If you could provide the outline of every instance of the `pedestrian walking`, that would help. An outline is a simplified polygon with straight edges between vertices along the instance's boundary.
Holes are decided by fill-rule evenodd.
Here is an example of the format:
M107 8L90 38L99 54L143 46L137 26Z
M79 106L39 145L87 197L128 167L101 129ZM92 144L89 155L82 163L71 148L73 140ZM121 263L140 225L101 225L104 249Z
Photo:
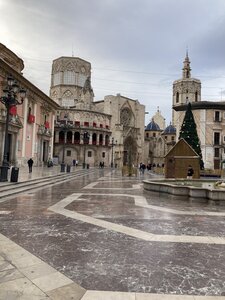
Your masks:
M30 174L32 172L33 160L34 159L30 158L27 163L28 163L29 171Z
M141 166L141 173L144 174L145 172L146 166L143 162Z

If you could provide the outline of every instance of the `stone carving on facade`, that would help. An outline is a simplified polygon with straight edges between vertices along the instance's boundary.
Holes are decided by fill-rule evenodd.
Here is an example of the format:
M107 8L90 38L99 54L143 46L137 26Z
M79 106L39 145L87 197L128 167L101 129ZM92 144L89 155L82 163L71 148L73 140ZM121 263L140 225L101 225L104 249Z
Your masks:
M7 63L11 67L18 72L21 73L24 68L24 63L22 59L20 58L13 52L4 45L0 43L0 58Z
M90 76L88 76L85 82L81 92L81 97L85 99L86 97L85 98L86 94L89 99L86 100L89 100L91 103L93 100L94 95L93 90L91 85L91 81Z
M69 97L73 96L73 94L70 90L66 90L63 95L62 97Z
M72 63L74 62L70 62L66 64L65 63L64 70L72 71L76 69L76 64Z
M137 139L138 131L136 128L132 127L123 127L123 137L126 138L129 136L131 136L135 139Z
M173 89L173 96L175 96L177 92L180 93L187 93L187 89L188 91L188 93L193 93L197 92L199 95L201 92L201 85L198 84L200 83L196 83L190 82L185 84L183 83L178 83L174 84Z
M61 67L61 63L59 62L54 62L52 69L53 74L59 72L60 72Z
M44 103L43 103L41 107L41 110L42 114L48 114L51 110L50 106L48 104Z
M51 95L51 96L54 100L57 99L57 91L55 90Z

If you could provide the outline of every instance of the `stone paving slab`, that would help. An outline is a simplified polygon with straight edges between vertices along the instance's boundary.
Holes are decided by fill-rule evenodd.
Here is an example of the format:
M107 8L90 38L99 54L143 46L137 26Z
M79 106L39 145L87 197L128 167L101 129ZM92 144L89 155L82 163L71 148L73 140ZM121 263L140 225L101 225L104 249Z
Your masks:
M80 297L84 294L85 290L74 284L73 281L44 262L7 238L0 234L0 299L10 300L17 299L38 300L50 298L53 299L65 299L65 292L71 293L71 299L77 299L72 297L74 290Z
M202 214L205 210L186 203L171 202L170 206L159 198L153 199L153 195L145 200L144 207L140 206L142 202L140 196L142 191L137 178L130 181L125 178L113 177L111 172L100 174L100 179L104 184L99 183L96 172L78 178L65 183L16 197L1 203L1 210L10 214L1 214L0 255L0 299L9 300L13 299L98 300L214 300L225 299L224 295L224 238L223 229L225 225L224 216L218 207L213 208L214 215ZM147 241L140 238L140 230L147 236L154 235L154 240ZM201 236L205 239L209 236L208 232L215 233L210 241L203 243ZM110 192L108 191L106 179L110 180ZM187 215L177 213L181 207L183 212L187 211ZM217 236L219 222L221 237ZM135 227L135 221L139 222L140 229ZM144 222L149 224L148 233L145 226ZM49 210L55 207L55 211ZM212 208L206 208L207 212ZM131 231L135 233L130 235ZM211 294L216 296L207 296Z

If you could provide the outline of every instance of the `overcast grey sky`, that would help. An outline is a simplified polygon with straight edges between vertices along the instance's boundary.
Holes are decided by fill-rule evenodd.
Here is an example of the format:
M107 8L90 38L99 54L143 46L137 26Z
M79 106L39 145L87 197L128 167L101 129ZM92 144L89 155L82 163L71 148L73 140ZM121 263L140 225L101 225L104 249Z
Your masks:
M0 0L0 41L25 61L24 76L42 90L49 95L51 68L52 61L61 56L76 56L88 61L92 64L92 84L95 95L95 100L101 100L106 95L119 93L133 99L138 99L140 103L144 104L149 115L145 116L147 124L156 111L158 105L168 125L171 120L172 92L172 84L174 80L181 78L183 63L187 46L191 62L192 76L201 80L202 84L202 100L225 100L225 0L37 0Z

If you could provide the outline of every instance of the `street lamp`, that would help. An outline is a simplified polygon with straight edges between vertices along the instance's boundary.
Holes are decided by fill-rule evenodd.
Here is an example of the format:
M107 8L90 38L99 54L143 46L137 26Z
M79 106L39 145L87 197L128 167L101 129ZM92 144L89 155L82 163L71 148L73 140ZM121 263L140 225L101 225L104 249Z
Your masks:
M90 136L88 132L84 132L83 134L83 138L84 152L83 157L84 155L83 165L83 169L85 169L86 164L85 159L86 161L86 144L89 144L89 140Z
M3 91L4 95L0 98L0 102L1 102L5 105L6 109L5 133L4 142L4 148L2 165L0 168L1 169L0 180L1 182L6 181L8 181L8 175L9 163L7 157L9 140L8 139L8 134L10 109L12 106L21 105L23 104L24 99L26 95L26 91L18 86L14 78L10 75L7 79L7 86Z
M68 123L68 117L66 114L64 117L65 121L65 123L60 125L60 127L61 127L64 134L63 147L62 159L61 168L61 172L65 172L65 146L67 137L67 133L68 129L72 128L71 127L71 124Z
M117 143L117 139L114 144L114 137L112 137L112 141L111 144L112 148L111 161L111 168L113 168L114 164L114 159L113 154L114 156L113 148Z

